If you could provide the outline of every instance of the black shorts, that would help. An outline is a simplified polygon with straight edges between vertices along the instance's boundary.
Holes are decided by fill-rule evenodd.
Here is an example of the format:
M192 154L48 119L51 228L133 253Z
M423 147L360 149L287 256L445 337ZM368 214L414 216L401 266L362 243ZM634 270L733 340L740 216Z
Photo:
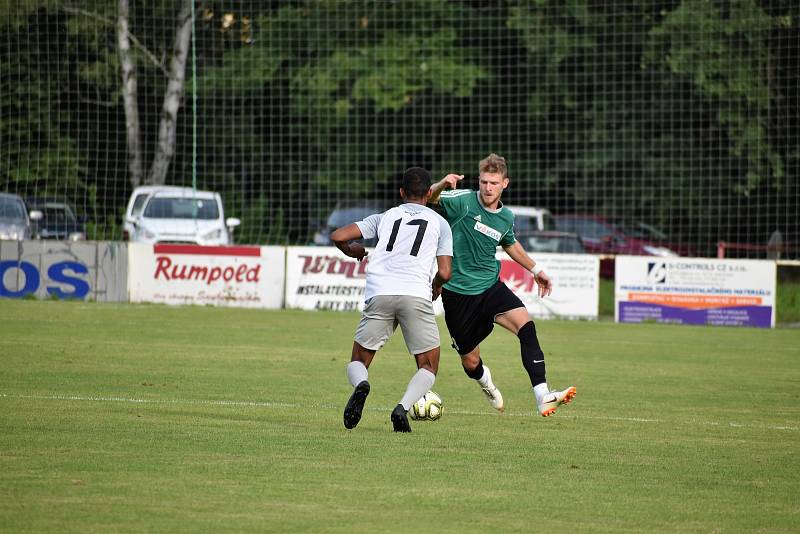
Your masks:
M521 300L501 281L497 281L494 285L482 293L475 295L466 295L454 292L444 288L441 295L445 313L445 319L452 341L452 346L461 355L467 354L473 350L490 334L494 326L494 320L496 316L517 308L525 307Z

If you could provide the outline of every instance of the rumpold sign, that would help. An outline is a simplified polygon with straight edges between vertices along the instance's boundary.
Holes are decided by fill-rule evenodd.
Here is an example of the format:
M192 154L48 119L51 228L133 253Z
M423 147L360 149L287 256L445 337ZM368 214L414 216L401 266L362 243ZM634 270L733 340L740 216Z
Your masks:
M130 297L132 302L157 302L169 304L211 304L215 305L272 308L280 308L283 304L284 247L232 246L207 246L168 244L145 245L141 244L131 244L130 257Z

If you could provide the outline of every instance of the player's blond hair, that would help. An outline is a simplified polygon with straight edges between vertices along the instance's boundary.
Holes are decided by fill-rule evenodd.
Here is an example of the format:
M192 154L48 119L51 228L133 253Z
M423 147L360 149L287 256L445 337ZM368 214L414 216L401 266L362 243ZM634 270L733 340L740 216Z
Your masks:
M493 153L488 156L479 162L479 174L488 173L500 173L503 178L507 178L507 166L505 158Z

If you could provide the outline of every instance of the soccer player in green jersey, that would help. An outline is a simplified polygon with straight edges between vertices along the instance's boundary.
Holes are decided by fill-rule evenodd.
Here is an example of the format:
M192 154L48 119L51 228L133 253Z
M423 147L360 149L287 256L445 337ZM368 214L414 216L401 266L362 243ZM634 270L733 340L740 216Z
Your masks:
M457 189L458 182L463 179L463 175L449 174L432 186L431 202L439 204L441 212L452 228L453 248L452 279L441 289L446 323L467 375L478 382L492 407L501 412L505 409L502 395L493 382L489 368L482 362L479 344L489 335L496 323L515 334L520 340L522 362L530 378L539 413L545 417L553 414L560 405L570 402L577 392L574 386L560 391L551 391L546 381L544 353L540 347L534 324L521 300L499 279L500 263L494 254L500 245L512 259L533 274L541 299L552 292L552 281L525 251L515 237L513 232L514 214L500 202L502 193L509 183L506 160L494 153L481 161L479 167L479 190Z

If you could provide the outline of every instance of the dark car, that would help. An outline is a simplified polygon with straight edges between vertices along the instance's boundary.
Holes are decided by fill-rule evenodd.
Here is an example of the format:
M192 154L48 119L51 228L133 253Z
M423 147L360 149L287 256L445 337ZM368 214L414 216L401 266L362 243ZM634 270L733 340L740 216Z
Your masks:
M664 239L654 239L653 228L634 221L629 221L618 218L608 218L596 215L576 214L555 215L558 230L576 233L580 236L587 251L591 253L604 254L618 254L664 256L679 256L678 252L672 248L665 235L661 234Z
M585 214L564 214L555 216L557 226L559 230L573 232L579 235L588 253L609 255L601 260L600 273L604 278L614 278L614 261L613 256L619 254L670 257L682 255L696 255L689 246L676 244L670 241L664 233L645 223L619 218Z
M553 231L524 231L516 234L517 239L525 250L530 253L536 253L540 252L549 253L582 254L587 253L580 238L577 234L569 232Z
M381 213L393 206L382 200L370 199L372 200L359 200L339 202L327 218L325 225L314 234L313 244L327 246L334 245L330 238L331 233L336 229L361 220L372 214ZM367 247L374 247L377 243L377 238L357 241Z
M74 209L68 203L55 199L37 198L26 201L30 211L36 210L42 213L42 217L32 223L32 238L39 239L80 241L86 239L86 218L77 216Z

